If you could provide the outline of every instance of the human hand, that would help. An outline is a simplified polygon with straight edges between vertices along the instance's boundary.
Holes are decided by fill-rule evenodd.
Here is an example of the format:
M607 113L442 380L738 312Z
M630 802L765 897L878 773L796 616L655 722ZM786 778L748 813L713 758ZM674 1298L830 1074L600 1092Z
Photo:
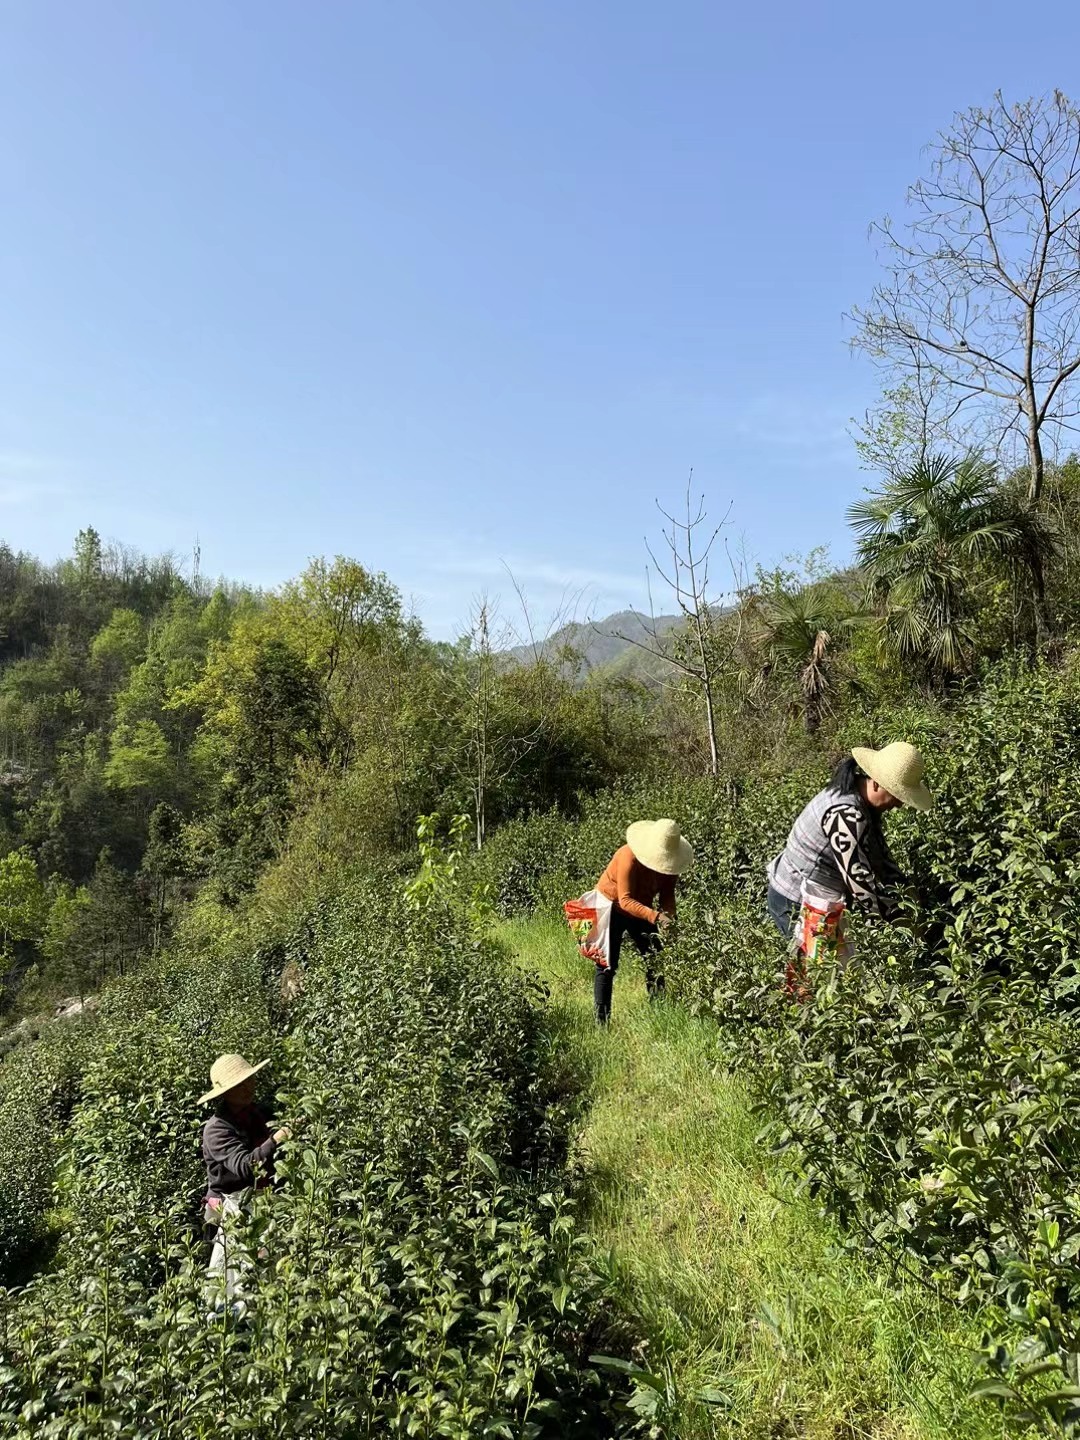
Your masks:
M288 1127L282 1127L273 1133L273 1139L276 1145L281 1144L292 1137L292 1130Z
M670 914L662 911L658 913L657 926L661 931L665 931L671 926L674 917Z

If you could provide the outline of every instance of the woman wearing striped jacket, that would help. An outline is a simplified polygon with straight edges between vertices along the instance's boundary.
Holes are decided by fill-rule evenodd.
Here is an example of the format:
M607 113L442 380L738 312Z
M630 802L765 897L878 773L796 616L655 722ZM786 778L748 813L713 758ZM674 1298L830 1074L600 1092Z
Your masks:
M796 820L783 851L768 867L768 908L771 919L786 940L793 936L798 922L829 915L841 917L845 909L854 904L883 919L894 919L905 879L890 852L884 834L883 817L889 810L905 804L921 811L930 810L934 800L924 781L924 760L916 748L899 740L879 750L856 748L838 768L830 784L810 801Z

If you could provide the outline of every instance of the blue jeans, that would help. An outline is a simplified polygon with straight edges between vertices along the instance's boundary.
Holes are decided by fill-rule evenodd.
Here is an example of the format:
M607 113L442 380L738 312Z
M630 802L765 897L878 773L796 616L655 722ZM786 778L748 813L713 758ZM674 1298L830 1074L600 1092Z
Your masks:
M769 916L786 942L791 938L801 907L800 902L790 899L769 885L767 901Z

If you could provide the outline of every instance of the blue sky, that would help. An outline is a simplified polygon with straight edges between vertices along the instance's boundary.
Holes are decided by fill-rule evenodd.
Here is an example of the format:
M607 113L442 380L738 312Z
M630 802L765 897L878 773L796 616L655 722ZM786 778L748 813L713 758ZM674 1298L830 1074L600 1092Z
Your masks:
M843 311L868 295L878 273L866 226L883 211L898 213L927 143L960 107L1076 84L1080 10L1049 0L1035 25L1017 25L1015 4L643 4L636 0L376 0L321 5L158 0L29 0L0 7L0 537L52 560L85 524L143 549L186 553L200 535L204 570L272 586L300 571L311 555L345 553L389 574L438 634L454 633L477 591L507 592L504 565L511 565L541 619L569 590L597 613L643 601L644 534L656 532L654 498L677 499L690 466L716 513L732 504L731 538L765 563L823 542L846 554L845 507L865 483L846 430L878 392L879 377L846 349Z

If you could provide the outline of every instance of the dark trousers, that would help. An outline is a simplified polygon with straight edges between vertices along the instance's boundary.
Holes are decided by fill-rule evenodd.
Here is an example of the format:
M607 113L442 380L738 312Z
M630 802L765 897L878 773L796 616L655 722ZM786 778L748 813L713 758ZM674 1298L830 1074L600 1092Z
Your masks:
M767 903L770 917L785 941L790 940L796 921L801 909L800 902L790 899L769 885Z
M607 969L597 966L594 978L594 1006L597 1023L605 1024L610 1020L613 982L618 965L624 936L628 936L639 952L644 962L647 989L650 999L656 999L664 991L664 978L659 960L662 941L657 925L626 914L616 904L612 907L609 944L610 965Z

